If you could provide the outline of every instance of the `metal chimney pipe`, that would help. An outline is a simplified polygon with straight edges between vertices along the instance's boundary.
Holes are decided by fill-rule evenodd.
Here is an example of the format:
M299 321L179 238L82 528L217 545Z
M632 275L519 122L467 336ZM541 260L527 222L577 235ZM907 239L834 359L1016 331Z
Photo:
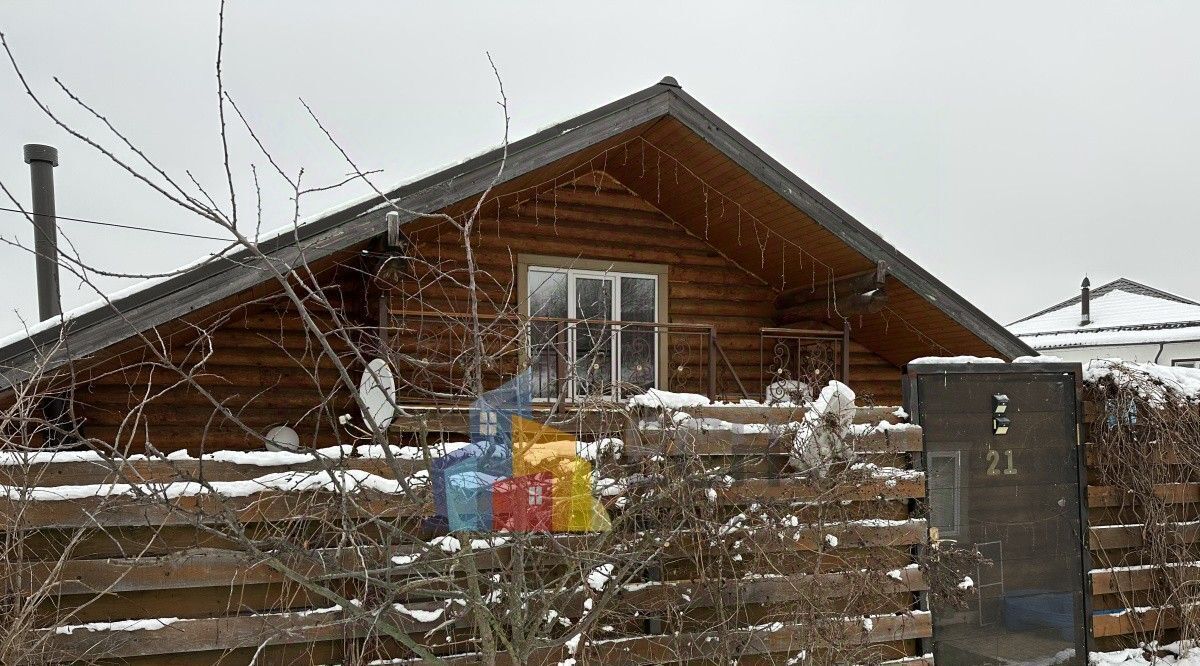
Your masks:
M1085 276L1081 285L1081 320L1080 325L1085 326L1091 324L1090 309L1090 280Z
M53 170L58 164L58 153L55 147L39 144L25 144L24 149L24 161L30 165L32 196L32 210L34 220L37 288L40 320L44 321L61 314L61 306L59 282L55 202Z

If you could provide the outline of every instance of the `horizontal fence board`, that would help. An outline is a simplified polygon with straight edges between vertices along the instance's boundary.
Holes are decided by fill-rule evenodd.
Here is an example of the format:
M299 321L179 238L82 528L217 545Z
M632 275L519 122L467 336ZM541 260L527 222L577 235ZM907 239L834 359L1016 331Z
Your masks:
M59 594L86 594L100 591L121 592L209 587L284 582L289 577L254 554L235 550L201 549L164 556L84 560L13 562L0 569L0 576L10 580L20 576L27 586L38 587L51 582ZM825 536L835 536L841 548L859 548L918 545L927 541L927 526L922 519L893 524L843 524L792 530L781 539L777 530L730 534L726 540L744 542L748 552L772 552L828 548ZM361 566L387 566L392 573L418 575L442 570L446 561L437 546L408 545L389 548L329 548L279 557L280 561L303 574L325 577ZM475 566L481 570L491 570L509 563L509 545L473 551ZM584 548L588 536L562 535L552 538L570 549L573 542ZM674 545L663 552L666 557L686 555L686 546ZM393 556L408 564L395 564Z
M202 524L219 524L229 521L244 524L281 521L315 520L336 516L341 502L329 502L344 496L322 491L291 492L283 491L267 491L244 497L225 497L208 494L174 498L164 501L122 495L118 496L24 502L0 498L0 513L19 517L18 525L21 529L180 526ZM433 505L424 506L410 499L404 502L369 491L353 495L353 505L347 503L351 515L391 519L409 519L432 514Z
M695 418L713 418L733 423L779 425L803 420L806 410L799 406L751 406L731 404L688 407L681 410ZM897 414L898 407L880 406L869 407L861 406L855 409L854 423L863 424L877 424L882 421L894 424L900 423L904 420Z
M275 583L291 580L288 575L267 563L265 559L244 551L220 549L197 549L158 557L111 558L91 560L79 559L62 562L44 561L10 563L0 570L0 576L9 577L21 576L27 586L38 587L50 583L59 594L85 594L105 591L113 593ZM386 567L397 574L411 571L414 575L444 569L444 560L438 557L437 547L407 546L394 548L319 549L309 553L278 557L279 561L302 575L323 578L363 566ZM508 557L507 547L474 551L473 558L478 570L490 570L506 565ZM405 562L416 554L434 554L402 565L392 561L393 556Z
M1143 533L1146 528L1142 525L1117 525L1113 526L1094 526L1089 528L1089 544L1092 551L1140 547L1143 543ZM1178 543L1195 543L1200 541L1200 524L1194 523L1179 523L1174 526L1173 534ZM1097 561L1105 561L1101 556Z
M56 633L50 638L49 654L94 655L115 658L206 651L294 643L305 643L378 634L367 619L348 620L343 610L299 611L218 618L178 619L157 628L136 629L118 628L78 629L70 633ZM711 633L678 636L648 636L594 643L586 646L585 653L606 663L659 663L676 659L703 659L705 646L711 645ZM841 640L848 644L876 643L931 637L931 620L928 613L873 616L869 630L859 619L843 619ZM723 634L733 640L746 641L742 654L761 654L805 647L794 642L809 635L806 627L782 625L778 628L728 631ZM417 634L434 629L446 621L440 616L428 621L417 620L411 614L393 613L386 618L404 633ZM440 601L405 605L409 610L418 613L436 611L444 607ZM465 625L470 621L465 617L449 621L452 626Z
M229 497L207 493L165 499L157 495L137 496L125 494L35 501L0 499L0 511L20 518L16 525L23 529L54 528L160 526L169 525L218 524L228 521L247 523L317 519L330 516L341 507L343 498L353 498L346 503L349 514L393 519L414 518L432 515L433 506L402 494L390 495L368 490L343 495L325 491L285 491L267 490L243 497ZM782 501L860 501L922 498L926 492L923 475L915 474L897 478L868 478L836 485L816 483L807 478L742 479L715 491L717 503L725 505ZM152 485L146 489L153 493L156 487Z
M893 479L868 479L856 482L825 486L813 483L808 479L753 479L738 481L728 488L717 490L718 501L727 504L740 504L752 502L793 501L860 501L921 498L925 496L925 478L905 478Z
M585 655L595 657L603 663L618 664L658 664L681 660L704 659L712 654L713 636L704 634L640 638L589 645ZM871 630L864 629L861 620L846 619L842 628L845 644L864 644L932 637L932 621L928 613L918 613L910 615L874 617ZM745 656L811 649L807 642L809 630L803 627L784 626L772 631L729 631L722 638L737 645L737 653Z
M626 451L634 457L656 455L790 455L793 440L787 436L769 432L744 433L726 430L684 430L662 431L651 429L638 430L638 440L626 441ZM855 450L861 452L888 452L897 453L918 452L923 450L923 431L915 425L901 428L874 429L862 435L850 438L850 443Z
M69 560L65 563L47 562L11 563L0 569L0 580L16 581L19 575L24 587L38 588L50 583L58 594L124 593L157 590L239 586L246 584L278 583L290 580L288 575L246 552L208 550L151 558L117 558L90 560ZM282 557L282 562L301 575L316 578L353 575L355 564L388 569L391 575L445 574L447 559L437 557L417 559L407 564L397 564L390 559L425 552L421 546L390 548L325 548L307 557ZM797 598L797 594L817 592L826 597L851 592L838 584L851 579L840 571L827 574L804 574L758 578L746 581L725 581L723 593L748 595L758 604L772 604ZM653 607L688 596L692 605L709 605L715 594L712 581L666 581L619 593L620 599L631 604ZM901 569L895 572L866 574L879 576L873 587L881 592L916 592L930 588L918 569ZM510 547L502 546L473 552L475 569L484 571L501 568L510 562ZM13 581L11 590L19 588Z
M534 419L569 432L594 432L623 430L633 424L635 414L648 415L658 411L645 408L629 410L618 404L618 410L579 409L569 411L558 417L551 418L547 410L534 407L532 414ZM400 405L401 414L389 426L395 432L443 432L464 433L470 430L470 412L465 408L452 408L418 405ZM803 420L806 410L799 406L751 406L735 404L702 405L680 409L695 418L713 418L734 423L758 423L770 425L780 425ZM905 419L898 415L898 406L861 406L856 408L854 424L902 423Z
M159 655L273 645L318 642L368 634L365 627L344 624L345 617L341 611L324 612L292 612L216 618L182 619L157 629L129 630L118 629L100 630L79 630L69 634L56 634L50 641L50 654L91 655L114 658ZM400 616L394 620L402 625L408 634L432 628L437 623L420 623Z
M1200 561L1182 564L1151 565L1132 567L1122 567L1111 569L1093 569L1090 574L1093 595L1114 594L1143 591L1153 589L1158 581L1162 581L1167 574L1172 582L1189 582L1200 581ZM1164 569L1171 570L1168 574Z
M690 660L704 660L712 656L715 637L709 634L694 633L671 636L651 636L597 641L582 646L574 653L560 646L536 650L522 664L545 666L562 663L573 656L581 663L648 665ZM929 613L917 612L910 614L872 617L872 630L865 631L859 619L845 619L840 629L845 635L845 645L860 645L932 637L932 622ZM723 633L721 639L741 656L746 657L776 653L786 654L805 650L809 629L801 626L783 625L776 629L735 629ZM881 661L879 666L935 666L931 655ZM481 654L469 653L443 656L440 661L447 664L479 664ZM503 653L495 656L497 666L519 666L510 655ZM390 661L394 664L421 664L426 662L414 659Z
M1136 499L1132 492L1115 486L1088 486L1087 491L1089 508L1118 507L1136 503ZM1154 496L1167 504L1183 504L1200 502L1200 483L1171 483L1157 484L1154 488Z
M1177 614L1173 609L1153 607L1154 608L1128 609L1120 613L1097 614L1093 616L1093 635L1097 638L1101 638L1137 634L1153 633L1155 628L1162 629L1171 629L1179 627L1179 619Z
M123 460L114 458L101 461L75 462L41 462L28 465L0 465L0 485L47 487L120 483L166 483L176 481L202 480L210 482L245 481L268 475L287 472L316 473L328 470L359 470L387 478L396 478L397 474L408 476L426 468L424 461L397 459L394 466L383 458L354 458L315 460L311 462L275 465L242 464L224 461L198 460Z

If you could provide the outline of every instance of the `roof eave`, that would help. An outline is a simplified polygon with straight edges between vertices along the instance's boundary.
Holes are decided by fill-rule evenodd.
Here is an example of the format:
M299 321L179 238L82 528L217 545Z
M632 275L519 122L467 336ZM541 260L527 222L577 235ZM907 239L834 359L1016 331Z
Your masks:
M262 261L246 249L213 261L14 342L0 350L0 391L31 378L35 368L40 372L59 366L70 357L81 357L263 282ZM502 183L605 139L667 114L669 96L676 88L662 82L509 144L506 159L503 146L386 193L406 210L437 211L485 189L493 179L502 158L506 160ZM262 243L258 248L277 266L287 269L302 262L314 261L386 232L382 201L372 200L343 209ZM42 349L52 350L45 358L36 359ZM68 336L70 345L55 344Z
M1013 357L1031 354L1034 350L780 164L676 85L664 81L508 145L502 183L660 117L671 115L760 180L871 261L887 260L895 277L1002 354ZM206 264L65 322L70 356L84 356L263 282L263 261L247 249ZM335 212L261 244L259 248L276 267L287 269L304 261L317 260L381 234L386 229L381 201L368 201ZM481 191L492 181L504 151L499 148L396 189L387 195L408 210L436 211ZM63 323L0 348L0 390L29 379L38 350L50 347L64 336ZM66 362L68 346L56 346L50 355L35 364L46 370Z
M788 201L871 261L886 260L892 275L947 315L967 328L1000 353L1011 358L1035 354L1035 350L940 281L766 153L683 90L672 90L670 114L763 182Z

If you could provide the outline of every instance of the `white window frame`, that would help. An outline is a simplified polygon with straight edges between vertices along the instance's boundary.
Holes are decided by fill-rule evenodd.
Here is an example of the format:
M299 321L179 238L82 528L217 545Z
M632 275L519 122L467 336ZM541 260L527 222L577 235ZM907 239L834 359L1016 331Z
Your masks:
M630 322L630 324L652 324L661 323L663 301L661 288L665 282L660 274L630 271L602 270L535 264L528 264L522 271L524 287L523 297L525 314L528 315L530 282L528 276L531 271L540 271L550 273L560 273L566 275L567 291L567 319L577 319L577 298L576 277L608 280L612 285L612 321L621 321L621 280L625 278L648 279L654 283L654 313L651 322ZM615 399L620 397L616 392L620 380L621 352L617 330L622 326L614 323L613 328L611 364L612 390L608 395ZM662 368L660 362L662 353L660 340L665 341L660 331L655 334L653 369L653 385L659 388L662 380ZM575 323L568 325L568 358L574 360L576 353ZM576 387L573 380L566 393L569 399L576 397ZM551 398L535 398L535 401L551 401ZM525 344L526 354L530 352L528 339ZM657 331L656 327L645 327L652 331ZM635 326L633 330L641 330Z

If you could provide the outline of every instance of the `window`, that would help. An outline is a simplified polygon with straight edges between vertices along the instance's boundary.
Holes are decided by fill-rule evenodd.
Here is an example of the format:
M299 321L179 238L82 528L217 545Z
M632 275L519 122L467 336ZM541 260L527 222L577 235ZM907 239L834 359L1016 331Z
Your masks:
M541 506L544 502L544 488L539 485L533 485L528 488L528 506Z
M531 317L528 346L535 398L554 399L562 388L566 397L601 396L619 397L633 388L644 390L659 385L659 362L661 337L652 324L660 322L663 276L657 273L563 267L529 264L526 276L526 312Z
M1187 367L1200 369L1200 359L1191 358L1193 359L1173 359L1170 365L1178 367Z
M937 528L940 536L947 537L959 536L961 526L960 487L961 472L960 453L956 452L931 452L927 453L928 463L928 489L930 525Z

